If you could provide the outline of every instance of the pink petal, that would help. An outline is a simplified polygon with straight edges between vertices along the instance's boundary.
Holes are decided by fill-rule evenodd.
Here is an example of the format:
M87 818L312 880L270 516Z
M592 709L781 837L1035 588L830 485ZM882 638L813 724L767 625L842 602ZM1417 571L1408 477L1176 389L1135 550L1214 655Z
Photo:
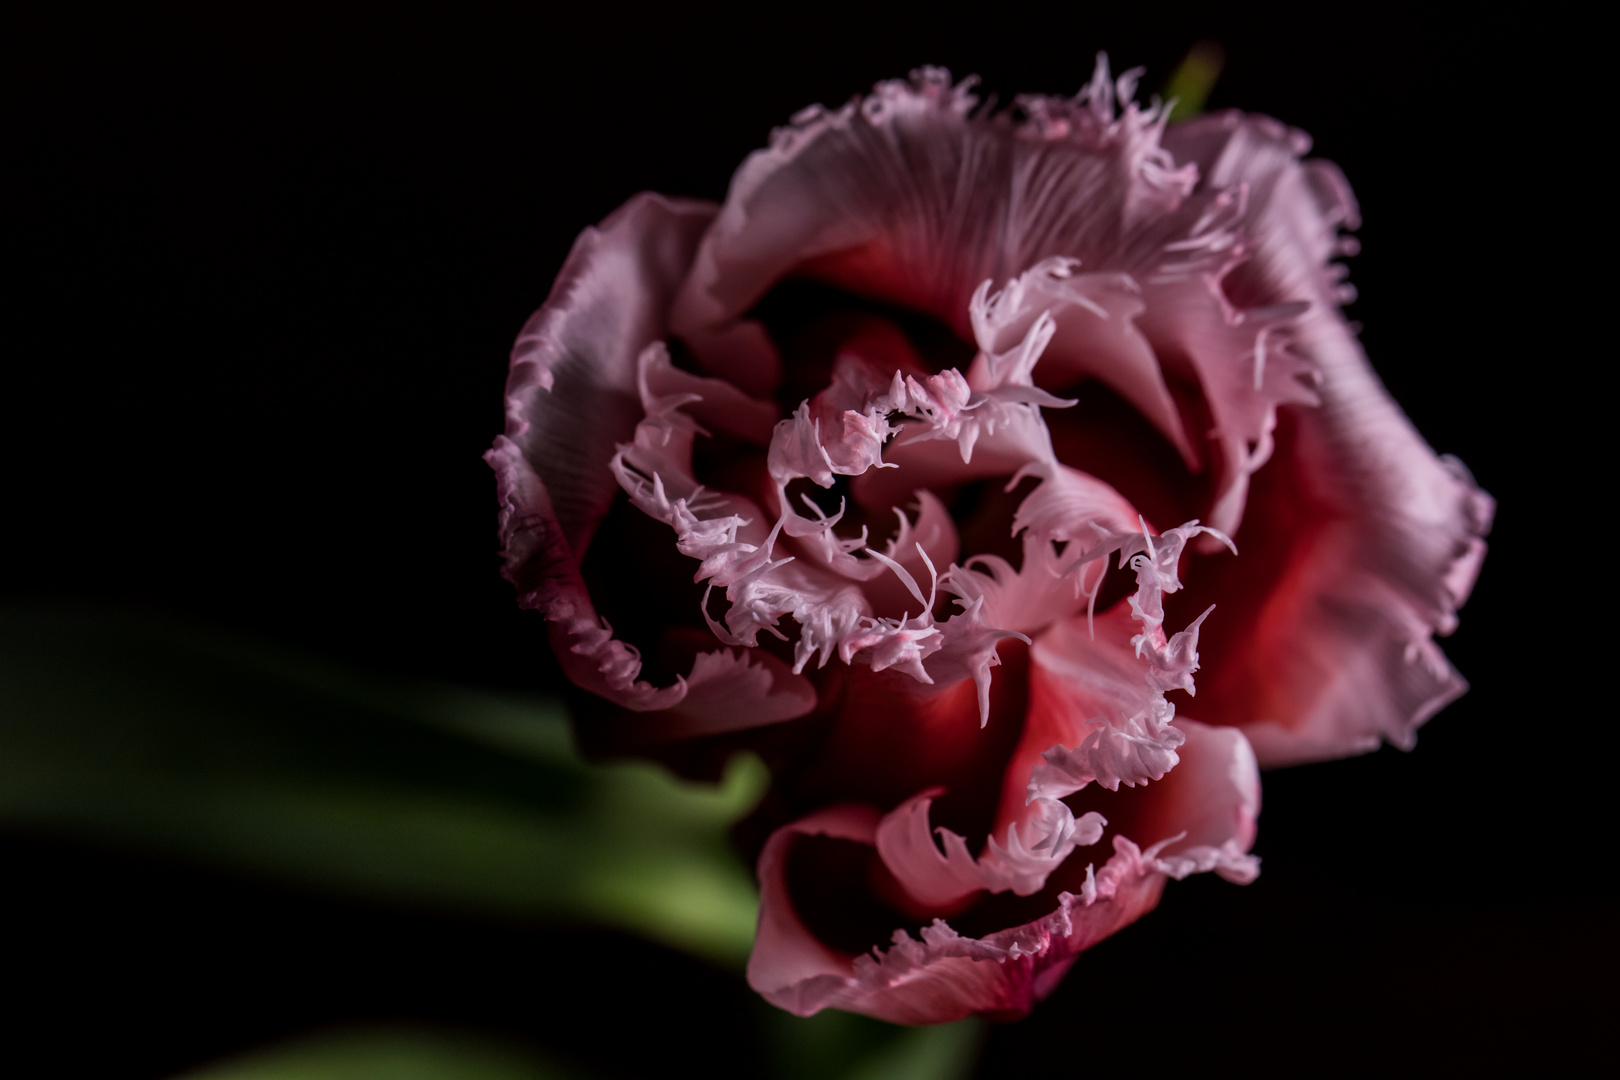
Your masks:
M939 919L921 931L921 942L897 929L890 949L854 957L834 951L814 938L792 905L785 865L796 837L822 835L868 844L876 843L877 815L864 807L846 805L829 808L773 833L760 857L761 911L755 946L748 965L748 984L774 1004L803 1017L833 1007L906 1024L941 1023L984 1012L1018 1016L1053 989L1079 952L1138 918L1156 904L1165 877L1141 860L1115 855L1115 872L1084 898L1063 893L1052 915L978 939L962 937Z
M646 345L667 335L666 316L673 293L685 273L696 244L716 211L710 204L643 194L627 203L597 227L585 230L576 242L546 302L530 319L514 345L506 395L506 438L516 446L547 495L547 514L576 563L619 486L606 468L617 444L630 438L642 414L637 389L637 359ZM511 529L533 527L527 508L520 506L503 531L503 543L511 546Z
M1164 114L1127 104L1114 116L1115 87L1100 63L1097 76L1076 101L1030 98L1021 102L1034 118L1027 126L969 118L976 99L940 69L924 69L907 81L881 82L868 97L835 112L807 109L737 170L724 207L675 303L674 324L683 335L730 323L788 273L806 273L849 290L929 312L972 341L970 301L982 282L1013 279L1053 256L1066 257L1061 277L1041 268L1027 284L1030 302L1050 309L1058 324L1051 380L1070 381L1088 373L1104 379L1142 410L1186 455L1192 452L1155 357L1131 322L1140 307L1134 274L1157 265L1161 245L1179 234L1160 219L1175 212L1194 179L1158 146ZM1076 259L1085 271L1076 277L1068 268Z
M982 601L981 621L1005 630L1033 634L1085 607L1099 584L1104 560L1096 559L1099 552L1119 550L1113 538L1132 531L1140 519L1133 507L1111 487L1082 472L1054 464L1041 471L1042 482L1020 503L1013 517L1013 531L1022 533L1022 560L1018 570L999 556L983 555L969 558L965 567L953 567L943 580L946 589L961 598L963 606ZM1090 553L1089 566L1077 567L1084 553ZM1058 542L1068 545L1060 555Z
M579 560L619 487L608 466L618 442L633 435L642 412L637 387L637 360L646 345L663 335L669 301L715 208L709 205L648 195L633 200L578 239L545 305L531 318L515 344L507 387L506 432L485 457L497 473L504 574L518 589L520 604L541 610L551 622L553 645L572 681L625 707L641 710L666 708L685 693L679 685L661 689L639 680L640 655L598 617L579 573Z
M521 604L541 610L550 621L554 648L572 682L616 704L641 713L674 709L656 730L665 739L777 722L813 709L814 689L773 658L748 661L724 652L696 656L691 677L660 688L640 679L642 656L599 617L579 571L579 559L621 484L618 467L626 445L642 447L641 465L694 495L690 450L697 419L763 445L775 420L774 407L747 398L731 386L674 369L660 343L671 297L714 210L706 204L640 196L579 238L546 304L532 317L515 345L507 394L507 430L486 457L497 475L505 575L518 587ZM722 501L709 503L710 513L738 519L751 508Z
M1134 507L1110 486L1083 472L1060 464L1031 474L1043 476L1042 482L1019 506L1012 527L1015 533L1027 530L1033 535L1048 541L1074 542L1078 552L1092 547L1102 535L1135 532L1138 516Z
M728 433L763 447L768 446L778 415L775 404L750 397L729 382L721 379L699 377L674 367L669 359L667 349L660 349L650 357L640 374L647 393L657 398L678 398L683 400L682 408L700 427Z
M812 276L851 291L926 311L996 352L1042 317L1056 325L1038 382L1055 391L1086 377L1101 378L1149 419L1192 466L1203 462L1208 437L1217 474L1213 504L1198 513L1228 533L1241 521L1249 478L1266 460L1278 405L1311 402L1312 366L1292 347L1296 323L1314 295L1292 290L1258 303L1233 288L1245 259L1264 256L1273 191L1265 177L1209 159L1208 138L1163 131L1163 113L1127 103L1115 114L1116 88L1102 67L1077 99L1021 98L1028 123L972 117L973 97L937 69L878 86L868 98L836 112L810 109L744 164L677 300L673 321L686 333L728 323L788 273ZM1292 158L1298 148L1286 132L1283 153L1265 158L1265 169ZM1167 372L1193 387L1178 406L1167 380ZM862 486L862 497L883 501L875 489L894 482L878 476ZM1300 253L1320 277L1326 257L1310 247ZM986 282L1004 283L994 299L980 289ZM937 482L917 475L911 486Z
M842 983L848 970L849 958L821 944L806 929L792 905L787 888L784 862L794 837L822 835L867 843L872 842L878 817L874 810L847 805L828 808L773 833L762 850L757 867L761 891L761 906L755 943L747 967L748 984L778 1005L800 1015L809 1015L824 1006L812 1003L823 985Z
M1212 870L1229 880L1246 884L1258 874L1258 860L1248 853L1255 837L1260 804L1260 779L1255 754L1241 732L1231 728L1212 727L1182 716L1176 722L1186 738L1179 751L1181 762L1155 785L1155 797L1131 826L1137 840L1148 847L1161 871L1176 879Z
M1027 778L1051 771L1051 781L1041 781L1040 795L1057 798L1094 781L1113 791L1122 783L1133 785L1159 779L1175 766L1183 734L1168 724L1175 713L1149 683L1147 665L1136 654L1130 640L1137 628L1121 605L1095 620L1096 640L1090 638L1083 619L1059 623L1040 637L1032 650L1030 715L1020 752L1009 767L1007 800L1023 805ZM1038 757L1052 754L1051 764L1039 764ZM1056 763L1058 748L1063 748L1061 765Z
M685 334L683 339L695 355L702 370L733 385L755 398L770 398L782 381L782 361L776 345L758 321L743 319L713 327L704 327Z
M976 860L963 837L946 828L931 829L930 812L940 788L922 790L882 817L866 806L842 803L775 831L758 863L762 894L759 937L749 967L749 984L780 1007L804 1016L832 1006L901 1023L940 1023L975 1013L1019 1016L1056 986L1079 953L1154 907L1165 880L1211 870L1237 883L1253 880L1259 864L1250 853L1259 807L1259 777L1254 755L1241 731L1181 720L1178 761L1145 787L1113 793L1094 786L1086 794L1091 809L1076 818L1065 803L1041 797L1001 844L993 837ZM977 897L1006 891L1042 897L1053 906L1042 918L975 937L965 936L937 917L914 937L903 927L895 929L888 947L853 956L821 943L808 927L789 887L787 867L798 838L819 835L871 846L900 896L883 895L918 917L971 915ZM1129 708L1155 684L1143 672L1180 656L1169 646L1160 660L1131 662L1129 650L1114 659L1116 691ZM1193 533L1184 531L1136 559L1141 588L1162 580ZM915 745L938 755L942 746L974 747L914 710L896 717L915 727ZM948 774L950 766L936 761L914 770L893 726L872 736L889 740L891 773ZM1100 866L1073 852L1097 842L1109 825L1114 853ZM847 746L835 753L843 778L864 759ZM861 905L871 898L833 894L810 902ZM1036 843L1043 831L1064 829L1059 846ZM1030 720L1039 740L1039 700L1034 700ZM1030 771L1017 776L1016 760L1008 782L1019 786ZM1132 623L1148 623L1142 602ZM878 877L868 874L869 887L883 889ZM1042 693L1037 665L1034 695ZM1196 667L1195 654L1181 660Z
M1077 846L1089 846L1101 839L1107 820L1098 812L1089 812L1077 820L1067 806L1054 800L1040 800L1035 811L1020 826L1007 829L1004 842L992 834L980 859L973 859L964 837L944 827L935 830L945 851L936 846L930 834L929 813L934 797L943 794L943 789L930 789L907 801L879 822L875 842L881 859L917 912L941 916L960 906L958 902L980 891L1030 896L1042 890L1048 878Z
M802 1016L833 1007L907 1024L941 1023L975 1013L1019 1016L1054 989L1078 954L1155 907L1165 880L1211 870L1239 883L1253 880L1259 864L1249 853L1259 807L1259 777L1253 754L1240 732L1187 722L1182 764L1136 797L1130 826L1137 839L1114 833L1113 853L1100 869L1088 864L1073 888L1056 895L1049 915L979 937L964 936L938 917L915 937L897 928L888 947L851 957L819 942L805 925L788 887L786 865L797 837L823 835L870 845L919 907L958 907L984 887L996 892L1008 885L985 884L997 874L995 847L975 862L959 837L941 828L944 851L934 846L927 817L934 791L924 791L881 819L868 808L847 804L823 810L773 833L760 859L761 901L760 930L748 970L749 984L778 1006Z
M1128 104L1116 119L1113 86L1104 68L1076 103L1031 98L1022 102L1038 118L1024 127L969 118L976 101L964 83L953 87L947 72L931 68L877 86L870 96L834 112L808 108L743 164L676 304L677 331L722 324L750 307L776 281L806 262L831 282L933 313L971 339L967 302L984 279L1006 280L1051 255L1078 257L1089 272L1128 253L1138 223L1174 206L1193 180L1157 146L1163 114Z
M1374 749L1381 739L1410 748L1418 726L1466 687L1431 637L1451 631L1481 562L1494 505L1456 461L1437 458L1384 390L1336 308L1345 291L1329 257L1345 249L1336 232L1356 219L1355 204L1338 172L1324 163L1298 163L1304 138L1269 121L1222 113L1175 130L1170 143L1198 160L1210 184L1244 184L1249 189L1251 257L1228 275L1222 289L1237 302L1254 307L1303 298L1312 305L1291 332L1291 349L1315 370L1319 408L1283 407L1271 462L1255 475L1243 524L1235 536L1245 555L1191 573L1187 607L1219 601L1224 632L1210 644L1198 712L1206 721L1243 726L1265 766L1319 759Z
M1135 322L1145 309L1140 286L1128 273L1082 273L1077 258L1049 258L1030 268L992 297L976 292L970 312L979 346L988 353L1002 349L1044 312L1055 320L1054 332L1042 359L1039 382L1047 387L1068 387L1092 377L1104 381L1134 406L1177 447L1189 468L1199 462L1168 389L1157 357Z
M929 813L933 798L942 793L942 789L931 789L914 797L883 818L876 828L874 841L881 858L911 898L924 908L947 909L985 887L982 874L962 837L946 829L938 830L944 850L936 845L930 828Z
M1192 522L1154 538L1142 534L1113 540L1136 572L1136 593L1099 617L1058 621L1037 639L1030 656L1030 706L1019 744L1008 765L996 830L1026 824L1032 816L1047 813L1038 804L1062 798L1095 783L1109 790L1159 781L1176 766L1184 734L1172 725L1176 709L1164 696L1172 688L1193 692L1192 673L1198 670L1198 631L1209 610L1171 637L1163 632L1163 597L1182 589L1175 570L1186 544L1205 530Z
M814 710L817 692L808 679L794 673L785 662L765 651L721 649L699 654L685 680L687 693L660 722L658 736L663 739L698 737L773 724L802 716Z
M994 433L974 434L969 460L964 459L961 443L949 438L929 437L913 442L920 424L906 424L885 453L885 460L896 468L868 471L856 479L852 486L855 497L865 507L893 506L919 488L946 489L956 485L986 478L1009 477L1033 461L1053 460L1049 436L1037 411L1016 405L1001 410Z

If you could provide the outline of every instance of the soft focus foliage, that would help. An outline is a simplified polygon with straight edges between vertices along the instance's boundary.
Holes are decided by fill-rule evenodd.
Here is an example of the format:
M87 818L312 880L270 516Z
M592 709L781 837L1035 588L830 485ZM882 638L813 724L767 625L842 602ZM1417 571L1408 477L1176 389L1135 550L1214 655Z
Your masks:
M507 916L559 919L624 928L732 965L748 953L756 904L754 888L726 842L725 830L757 800L764 778L758 762L739 756L718 788L682 782L650 763L589 768L574 753L564 717L553 701L512 699L461 687L384 681L144 615L50 608L9 608L0 613L0 818L16 825L192 859L359 896Z
M492 1039L461 1033L381 1029L326 1033L255 1051L187 1073L177 1080L576 1080L581 1074L536 1061L529 1054Z
M758 894L726 837L731 825L757 802L766 779L757 758L733 756L719 785L686 783L653 764L588 765L579 759L558 703L447 685L374 677L145 613L51 606L0 608L0 826L208 865L329 894L485 916L624 930L738 969L752 942ZM328 1031L253 1051L186 1075L189 1080L439 1080L589 1080L589 1069L534 1059L527 1051L475 1034L399 1028ZM952 1080L970 1070L981 1029L969 1023L903 1035L859 1017L831 1016L803 1030L773 1029L766 1038L781 1050L770 1075L783 1080L883 1076Z

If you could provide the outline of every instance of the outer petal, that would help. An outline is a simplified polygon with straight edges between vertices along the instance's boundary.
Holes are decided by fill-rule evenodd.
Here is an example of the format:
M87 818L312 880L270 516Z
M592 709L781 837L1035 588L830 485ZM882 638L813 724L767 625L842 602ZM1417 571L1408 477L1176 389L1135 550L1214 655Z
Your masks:
M1244 177L1200 177L1199 165L1176 156L1202 147L1164 135L1164 112L1130 104L1131 77L1112 82L1101 62L1093 81L1073 99L1024 98L1025 122L975 113L976 99L937 68L878 85L869 96L836 112L808 109L743 165L677 299L674 322L682 334L701 335L746 311L774 282L789 273L812 276L854 292L923 310L955 327L966 341L987 325L1012 338L1044 311L1057 322L1039 385L1056 391L1086 376L1103 380L1154 424L1193 468L1209 459L1215 474L1215 503L1198 514L1226 532L1241 520L1249 476L1265 462L1279 404L1311 402L1309 364L1289 350L1290 331L1310 297L1291 293L1260 303L1234 301L1222 278L1249 255L1262 192L1251 191ZM979 286L1007 281L994 306L1004 309L987 321Z
M879 816L865 807L846 805L825 810L774 832L760 857L761 909L758 935L748 966L748 983L774 1005L805 1017L830 1006L899 1023L926 1024L947 1022L977 1013L1023 1014L1054 989L1079 952L1143 915L1156 904L1165 879L1137 858L1121 858L1118 874L1087 899L1064 893L1050 916L979 939L964 938L939 919L923 930L920 942L897 929L891 950L856 957L836 952L815 940L793 908L784 866L797 836L824 835L873 845Z
M896 929L889 948L854 957L817 942L796 911L787 884L786 864L798 836L825 835L878 847L885 861L898 864L923 905L956 902L969 895L986 858L973 865L960 838L942 829L946 853L936 851L926 833L928 791L881 820L871 809L847 804L822 811L773 833L758 864L762 890L760 929L748 970L749 984L778 1006L802 1016L833 1007L909 1024L948 1022L975 1013L1021 1015L1052 991L1080 953L1155 907L1166 878L1213 870L1237 882L1252 880L1258 864L1248 853L1259 805L1259 779L1252 752L1239 732L1184 721L1187 733L1183 765L1141 793L1144 802L1130 823L1144 846L1116 833L1113 854L1100 870L1088 865L1071 890L1057 893L1050 915L977 938L960 935L941 918L922 928L917 938Z
M1191 170L1177 171L1157 143L1163 115L1129 105L1115 118L1114 86L1101 66L1097 77L1074 103L1029 99L1023 103L1038 118L1024 125L972 116L977 100L940 69L923 69L907 81L884 82L869 96L834 112L808 108L741 167L675 305L674 328L696 338L744 313L772 284L791 272L807 273L848 289L930 312L972 341L968 302L983 280L1004 281L1054 255L1078 259L1086 274L1072 281L1042 280L1037 290L1060 324L1050 371L1054 378L1091 372L1108 381L1186 451L1188 446L1157 363L1129 322L1138 309L1129 272L1158 263L1163 243L1196 221L1197 211L1167 220L1195 179Z
M666 314L676 286L686 272L696 245L715 212L711 204L640 195L578 239L545 305L529 320L514 347L508 384L506 431L485 458L496 471L505 575L518 588L520 604L541 610L550 621L553 646L572 682L614 703L640 712L673 709L660 736L673 738L775 722L812 709L815 695L808 683L772 659L745 660L725 651L698 655L690 678L660 689L640 679L641 657L599 617L579 571L581 556L621 486L610 465L620 444L636 438L650 394L676 404L694 398L700 418L758 440L768 434L771 418L732 387L687 375L642 353L667 333Z
M506 392L506 437L517 446L547 493L549 517L575 563L619 487L607 466L618 443L630 440L643 413L638 388L638 358L648 344L665 336L668 307L702 234L717 211L711 204L644 194L633 198L596 228L586 229L576 242L545 304L529 319L514 345ZM513 530L533 527L522 506L502 529L503 542L510 548ZM508 566L508 576L517 584L527 568Z
M1235 536L1244 558L1218 561L1189 574L1188 606L1220 602L1223 631L1207 648L1198 711L1206 721L1243 726L1264 765L1279 765L1371 750L1383 739L1410 748L1418 726L1466 688L1430 636L1449 632L1477 574L1495 504L1455 460L1437 458L1386 393L1336 309L1343 288L1328 258L1343 249L1336 230L1355 219L1355 206L1341 176L1325 163L1298 163L1303 138L1271 122L1226 113L1172 131L1171 146L1195 157L1211 184L1243 184L1250 190L1252 257L1232 271L1222 286L1239 303L1254 307L1302 297L1313 305L1292 331L1292 348L1316 369L1318 408L1283 408L1272 461L1255 476L1243 524Z
M815 940L793 909L786 882L785 860L794 837L821 835L867 843L872 842L879 815L869 808L846 805L826 809L772 833L759 858L758 871L761 887L761 907L755 943L747 967L748 983L774 1003L800 1015L809 1015L825 1006L813 1003L846 979L850 959Z

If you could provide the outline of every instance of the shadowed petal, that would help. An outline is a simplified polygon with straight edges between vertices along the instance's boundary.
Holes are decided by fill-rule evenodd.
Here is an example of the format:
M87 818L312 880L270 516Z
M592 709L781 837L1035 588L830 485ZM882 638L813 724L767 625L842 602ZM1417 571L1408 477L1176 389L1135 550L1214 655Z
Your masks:
M514 346L506 399L506 430L486 457L497 474L504 576L516 586L521 605L541 610L551 622L553 646L570 678L579 685L631 709L659 709L674 703L684 692L678 685L660 690L638 679L641 665L637 650L616 638L597 614L579 573L580 558L620 486L608 466L618 442L631 437L643 413L637 383L637 360L646 345L664 334L667 306L701 233L716 211L708 204L644 195L632 200L596 228L587 229L576 242L546 304L532 316Z
M1165 130L1163 112L1130 103L1131 76L1113 82L1102 64L1092 82L1073 99L1021 98L1025 120L979 114L969 89L935 68L877 86L870 95L835 112L809 109L743 165L677 299L673 322L682 333L701 334L742 314L779 279L794 273L929 313L990 351L1006 347L1040 317L1054 323L1038 386L1056 391L1090 376L1104 381L1153 423L1191 467L1215 466L1214 503L1198 513L1228 533L1241 521L1249 476L1266 461L1278 405L1312 402L1312 364L1293 349L1293 329L1316 294L1289 288L1260 302L1227 286L1244 262L1276 242L1265 235L1275 191L1259 177L1212 158L1207 137ZM1281 135L1276 162L1295 162L1301 137L1267 121ZM1167 381L1169 376L1193 388L1193 431ZM1337 241L1325 255L1309 245L1297 254L1320 277ZM985 283L1006 283L991 298Z
M870 809L846 804L824 810L773 833L760 858L761 906L759 930L748 968L748 983L775 1005L805 1017L830 1006L899 1023L922 1024L946 1022L981 1012L1020 1016L1053 990L1079 952L1140 917L1156 904L1165 878L1129 846L1111 860L1112 874L1096 878L1086 897L1063 893L1050 916L980 938L962 937L940 919L922 929L920 941L897 929L890 948L855 957L837 952L815 939L791 903L785 866L797 837L822 835L874 845L879 816Z
M682 407L720 428L763 443L775 418L771 410L717 380L696 378L673 368L657 342L667 331L664 314L714 208L708 204L640 195L578 240L547 302L530 320L514 347L507 392L507 431L485 457L497 474L505 576L518 588L520 603L546 614L557 654L572 682L617 704L641 712L681 707L670 719L669 737L707 733L778 721L810 710L815 698L808 682L771 662L751 664L724 653L699 655L688 680L659 688L641 679L641 655L600 618L580 574L580 557L622 484L614 464L626 445L646 444L646 459L659 463L677 485L688 487L693 423ZM730 508L721 500L710 507L715 514Z
M883 818L876 829L874 843L884 863L911 899L926 908L946 909L986 887L980 870L963 837L946 829L938 830L943 850L936 844L930 826L929 813L933 798L944 792L936 787L914 797Z
M1240 884L1254 879L1259 863L1249 852L1259 808L1259 776L1252 751L1240 732L1186 721L1182 765L1145 790L1130 825L1137 839L1115 833L1112 854L1101 868L1089 864L1072 889L1058 893L1049 915L977 938L960 934L939 917L915 936L897 928L888 946L853 957L818 942L793 905L785 867L797 837L823 835L872 846L905 889L924 906L954 905L983 888L997 892L1009 886L995 881L1003 857L993 846L975 863L960 837L942 828L943 853L929 835L928 811L933 791L925 791L883 818L867 807L846 804L826 809L773 833L758 864L762 891L760 930L748 970L749 984L778 1006L803 1016L831 1006L901 1023L941 1023L975 1013L1020 1015L1053 990L1079 953L1155 907L1165 880L1211 870ZM1089 819L1081 844L1095 843L1099 833Z
M1078 259L1053 257L1033 266L992 297L986 296L988 282L975 294L971 308L976 336L986 353L1002 351L1044 313L1054 319L1054 332L1042 358L1039 380L1042 386L1063 388L1092 377L1104 381L1138 409L1178 450L1189 468L1196 468L1200 462L1168 390L1159 361L1135 322L1146 308L1140 285L1126 272L1082 273Z
M1115 116L1116 85L1100 63L1096 78L1075 100L1021 98L1030 121L975 116L976 97L940 69L922 69L908 81L881 82L870 95L838 110L806 109L745 162L677 300L673 321L678 333L697 337L728 324L789 273L804 273L852 291L927 311L973 341L969 301L984 280L1007 281L1055 255L1065 260L1060 276L1042 270L1030 283L1030 301L1050 309L1058 324L1051 378L1102 377L1152 419L1186 454L1191 451L1155 360L1131 322L1140 307L1130 273L1160 262L1162 245L1196 218L1164 220L1191 187L1194 173L1178 169L1158 145L1163 112L1126 103ZM1086 273L1071 274L1075 259Z
M547 493L549 513L576 562L619 487L606 466L618 443L629 440L642 414L637 382L639 357L646 345L665 336L668 304L715 209L708 203L643 194L627 203L596 228L586 229L576 242L545 304L529 320L514 345L506 393L506 438L514 443ZM503 541L510 544L510 535L503 526ZM513 525L527 517L520 511Z
M1198 713L1205 721L1243 726L1264 765L1279 765L1372 750L1382 740L1410 748L1418 726L1466 687L1431 637L1452 631L1483 556L1494 505L1457 461L1436 457L1386 392L1335 307L1346 291L1328 258L1345 249L1338 227L1356 222L1356 208L1342 177L1327 163L1297 161L1304 138L1269 121L1222 113L1173 130L1170 143L1196 159L1211 184L1246 184L1253 216L1250 257L1227 276L1222 288L1238 303L1251 308L1302 297L1312 305L1291 331L1290 349L1315 369L1318 408L1283 407L1271 462L1253 477L1249 508L1235 537L1246 554L1238 561L1220 560L1189 575L1188 607L1219 601L1224 631L1209 647Z
M796 837L821 835L871 844L879 815L869 808L845 805L827 808L771 834L759 858L758 869L761 891L761 907L755 944L747 966L748 984L777 1004L799 1015L810 1015L825 1006L817 1001L826 991L844 982L850 958L818 942L803 924L788 895L785 866L789 847Z
M698 655L686 680L687 694L670 712L660 727L659 737L669 739L703 736L777 723L804 715L815 707L816 693L809 680L794 674L785 662L762 650L720 649Z

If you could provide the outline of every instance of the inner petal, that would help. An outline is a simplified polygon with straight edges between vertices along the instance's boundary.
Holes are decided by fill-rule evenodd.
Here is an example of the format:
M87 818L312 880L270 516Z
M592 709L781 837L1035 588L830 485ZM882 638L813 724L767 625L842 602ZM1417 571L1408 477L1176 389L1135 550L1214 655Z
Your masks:
M818 760L792 787L808 806L850 800L890 809L926 788L938 786L947 789L933 807L933 821L978 842L989 833L997 810L1004 766L1019 738L1027 708L1028 648L1016 639L1001 641L997 650L1001 663L989 685L989 720L982 724L976 687L970 679L948 686L927 686L896 672L851 668L846 691Z
M1174 446L1132 405L1099 380L1049 385L1048 389L1077 402L1071 408L1047 411L1045 417L1058 461L1092 475L1114 488L1151 522L1165 525L1205 517L1213 496L1209 471L1191 472ZM1197 431L1207 426L1207 420L1193 416L1188 425Z

